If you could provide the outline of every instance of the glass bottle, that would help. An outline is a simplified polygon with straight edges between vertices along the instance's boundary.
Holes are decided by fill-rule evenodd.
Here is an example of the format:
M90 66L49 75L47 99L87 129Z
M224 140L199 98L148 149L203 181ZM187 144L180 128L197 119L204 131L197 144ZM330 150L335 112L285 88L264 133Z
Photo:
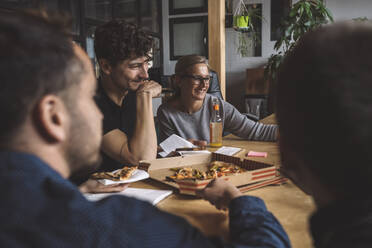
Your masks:
M221 147L222 145L222 119L220 115L220 107L219 102L217 98L213 98L212 101L212 111L210 123L210 146L213 147Z

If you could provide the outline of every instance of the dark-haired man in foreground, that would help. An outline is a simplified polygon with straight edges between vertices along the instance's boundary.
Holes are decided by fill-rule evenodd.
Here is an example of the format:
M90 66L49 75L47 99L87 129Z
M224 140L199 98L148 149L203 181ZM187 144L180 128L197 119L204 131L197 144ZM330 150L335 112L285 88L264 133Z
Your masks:
M94 169L99 160L102 116L93 99L96 89L95 77L88 57L79 47L74 45L56 25L41 17L12 13L0 15L0 115L5 117L0 124L0 192L2 199L0 203L0 247L142 247L253 247L289 247L289 240L279 223L265 208L263 202L257 198L244 196L234 187L222 180L216 180L201 194L211 200L230 205L230 222L231 242L206 237L182 218L163 212L146 202L122 196L114 196L94 203L86 200L75 185L65 179L73 175L87 173Z

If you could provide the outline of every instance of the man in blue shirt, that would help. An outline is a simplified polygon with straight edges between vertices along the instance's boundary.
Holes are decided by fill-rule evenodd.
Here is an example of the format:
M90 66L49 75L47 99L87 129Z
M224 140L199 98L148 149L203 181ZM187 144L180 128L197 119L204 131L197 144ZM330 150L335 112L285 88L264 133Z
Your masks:
M223 180L215 180L200 194L220 208L229 207L231 242L215 238L208 238L181 218L164 212L143 201L121 196L110 197L94 203L86 200L75 185L66 179L73 175L88 173L96 168L99 163L102 123L102 116L93 99L96 91L96 82L90 61L86 54L68 38L60 23L56 23L57 18L47 18L48 15L5 13L0 16L0 116L4 117L0 124L0 192L2 199L0 203L0 247L190 247L290 247L288 238L281 226L271 213L267 211L263 201L255 197L244 196L234 187Z

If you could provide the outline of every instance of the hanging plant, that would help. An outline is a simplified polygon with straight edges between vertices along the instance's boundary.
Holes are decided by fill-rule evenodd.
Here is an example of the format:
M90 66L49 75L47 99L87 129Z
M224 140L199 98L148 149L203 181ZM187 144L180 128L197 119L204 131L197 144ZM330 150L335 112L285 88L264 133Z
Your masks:
M240 1L235 10L233 18L233 27L235 31L239 32L238 37L238 46L237 51L242 57L246 57L249 52L252 48L252 43L257 44L261 42L257 29L254 24L254 20L262 20L261 11L256 4L251 4L248 8L243 0Z
M332 15L325 5L322 0L300 0L295 4L294 4L289 12L287 17L284 18L280 27L281 36L279 40L277 40L274 46L274 50L278 53L271 55L265 68L265 77L275 81L277 73L282 62L287 53L292 49L300 38L302 36L307 32L315 29L322 25L333 21Z
M243 57L248 57L253 56L249 53L251 53L253 48L254 48L254 42L253 38L248 34L250 33L240 32L238 34L238 45L237 52Z

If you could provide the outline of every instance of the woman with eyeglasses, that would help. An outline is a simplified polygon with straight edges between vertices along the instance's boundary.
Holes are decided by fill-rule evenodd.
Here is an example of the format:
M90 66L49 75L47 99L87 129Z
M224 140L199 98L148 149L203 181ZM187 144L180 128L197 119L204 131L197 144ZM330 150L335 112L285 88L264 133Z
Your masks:
M212 102L215 97L219 101L220 109L220 114L222 118L223 131L232 133L242 138L259 141L276 141L278 129L276 125L267 125L253 121L249 119L238 111L235 107L219 98L211 95L207 93L211 79L209 67L205 58L197 55L188 55L179 59L175 68L175 73L172 77L173 85L175 92L175 96L167 102L162 104L159 108L157 114L159 125L159 138L161 142L172 134L176 134L192 142L196 145L203 146L209 142L210 136L209 126L212 112Z

